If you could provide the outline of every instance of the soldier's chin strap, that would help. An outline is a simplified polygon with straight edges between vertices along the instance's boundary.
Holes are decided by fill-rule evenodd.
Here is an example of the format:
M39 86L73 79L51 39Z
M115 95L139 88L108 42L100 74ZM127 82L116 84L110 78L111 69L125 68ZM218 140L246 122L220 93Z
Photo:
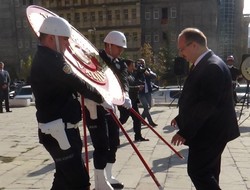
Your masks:
M61 53L60 47L59 40L58 36L55 35L55 39L56 47L57 51Z

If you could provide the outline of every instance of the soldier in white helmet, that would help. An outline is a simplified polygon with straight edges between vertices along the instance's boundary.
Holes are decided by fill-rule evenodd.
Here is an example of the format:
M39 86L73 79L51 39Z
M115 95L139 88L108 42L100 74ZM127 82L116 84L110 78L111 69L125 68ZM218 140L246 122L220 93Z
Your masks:
M77 92L88 98L100 104L107 105L101 95L95 89L72 72L70 65L67 64L63 56L64 52L69 45L69 39L71 36L71 28L68 22L62 18L58 17L47 17L43 22L39 30L40 34L39 39L40 43L33 60L31 71L31 85L35 97L37 113L36 114L39 130L38 132L39 140L50 154L55 162L55 171L53 184L51 190L89 190L90 186L89 175L84 165L82 158L82 142L78 128L78 124L81 119L81 107L77 97Z
M125 186L120 182L112 175L112 167L116 160L116 155L117 149L120 143L119 138L119 128L109 113L101 107L97 105L97 114L93 114L93 107L94 105L85 100L86 110L86 118L87 124L94 147L94 151L93 155L95 171L95 190L106 190L121 189ZM129 90L127 78L128 77L127 66L125 62L120 58L119 58L125 48L127 48L127 43L125 35L119 31L112 31L107 34L104 40L105 45L105 49L99 51L99 54L102 59L104 64L111 68L111 69L118 78L120 82L122 88L125 94L125 101L123 106L128 109L132 107L132 104L128 94L128 90Z

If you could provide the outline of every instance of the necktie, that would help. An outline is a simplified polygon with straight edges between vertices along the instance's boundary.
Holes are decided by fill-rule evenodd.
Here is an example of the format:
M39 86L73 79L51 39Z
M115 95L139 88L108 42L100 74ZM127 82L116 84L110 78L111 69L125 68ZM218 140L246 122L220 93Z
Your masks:
M193 63L190 68L190 71L188 72L192 72L195 66Z

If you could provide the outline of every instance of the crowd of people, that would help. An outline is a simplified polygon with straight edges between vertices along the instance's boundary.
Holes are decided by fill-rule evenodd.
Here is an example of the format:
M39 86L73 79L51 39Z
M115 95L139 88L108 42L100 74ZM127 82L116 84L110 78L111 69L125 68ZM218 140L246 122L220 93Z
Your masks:
M122 58L122 53L127 47L127 40L125 34L119 31L110 31L103 40L104 49L99 50L101 62L112 70L120 83L124 96L124 103L120 105L115 105L110 101L103 98L99 91L74 73L63 56L69 45L69 40L72 33L70 24L64 19L60 17L46 17L39 30L39 44L32 63L30 81L36 102L36 116L38 124L38 133L39 141L49 153L55 162L55 173L51 190L90 190L90 178L82 157L82 141L78 125L82 118L82 108L78 98L80 93L85 99L85 118L94 149L93 156L95 190L111 190L124 188L124 184L112 175L112 168L116 161L116 154L120 144L119 135L119 127L109 111L115 112L117 106L119 113L119 121L123 124L127 122L128 118L132 117L135 142L146 142L150 140L142 136L141 120L130 112L131 107L144 118L153 127L157 126L150 115L152 87L152 82L157 76L147 65L143 58L136 60ZM236 69L232 73L233 56L229 56L226 61L228 65L211 50L207 47L207 38L201 31L195 28L186 28L179 34L177 44L179 55L192 64L192 69L186 78L182 92L179 99L179 114L171 121L171 125L178 128L178 132L172 137L171 144L178 146L183 144L189 147L187 171L196 189L220 190L219 179L221 163L221 156L227 143L240 135L235 112L233 100L234 83L240 74ZM0 63L0 96L1 104L4 97L6 111L10 112L8 100L4 94L10 82L9 72L3 70L4 63ZM137 105L140 101L143 110L141 114ZM4 112L1 105L0 113Z

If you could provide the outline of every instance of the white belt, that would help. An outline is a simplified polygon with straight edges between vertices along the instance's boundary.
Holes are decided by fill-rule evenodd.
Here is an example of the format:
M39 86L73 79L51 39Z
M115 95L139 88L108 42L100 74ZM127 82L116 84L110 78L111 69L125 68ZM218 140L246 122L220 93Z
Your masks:
M65 123L67 129L71 129L75 128L75 129L79 127L79 123L74 124L70 123Z

